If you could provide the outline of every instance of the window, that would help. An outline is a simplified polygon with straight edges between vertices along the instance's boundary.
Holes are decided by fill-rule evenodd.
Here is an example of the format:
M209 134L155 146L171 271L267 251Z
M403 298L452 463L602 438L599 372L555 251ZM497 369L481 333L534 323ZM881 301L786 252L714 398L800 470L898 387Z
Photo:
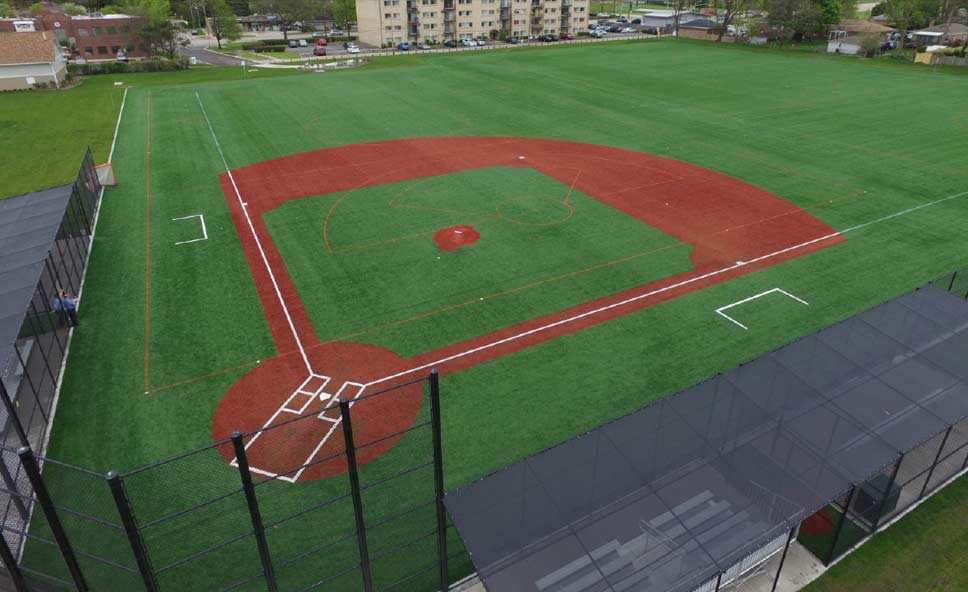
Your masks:
M459 27L464 28L469 28L473 26L473 23L471 22L459 22Z
M390 7L392 4L392 0L384 0L383 2L383 6L386 7Z
M111 49L111 53L114 54L118 54L121 49L121 47L119 46L112 46Z
M113 26L109 26L108 28L107 26L107 34L110 35L116 35L117 33L117 28Z
M394 30L393 29L392 25L387 25L386 27L385 25L385 30L390 31Z
M93 54L93 48L89 47L85 47L83 50L85 56L92 56Z
M422 15L425 18L433 18L437 16L437 12L423 12Z
M84 28L80 28L77 30L78 36L83 37L88 37L90 36L90 32L88 29Z
M98 46L97 49L97 53L101 55L107 55L108 53L108 48L105 46Z
M436 28L436 24L432 23L430 24L424 24L423 27L426 30L432 30Z
M472 12L468 10L469 11L458 11L458 15L461 16L471 16Z
M94 27L92 31L92 35L96 37L102 35L102 29L99 27Z
M394 30L398 30L396 31L402 30L402 26L400 25L395 25L394 28Z

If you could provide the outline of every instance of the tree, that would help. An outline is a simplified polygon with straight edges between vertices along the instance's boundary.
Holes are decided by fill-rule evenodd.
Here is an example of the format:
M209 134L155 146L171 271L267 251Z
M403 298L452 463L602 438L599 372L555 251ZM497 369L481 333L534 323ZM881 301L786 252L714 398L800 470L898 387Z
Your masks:
M248 0L228 0L229 4L236 16L247 16L251 14Z
M219 49L221 48L221 39L235 40L241 38L241 29L236 16L229 5L226 0L210 0L209 4L210 24L212 33L216 38Z
M5 3L0 3L0 17L13 17L18 16L16 12L9 4Z
M881 35L875 32L869 32L864 34L860 38L860 50L864 57L871 57L877 54L880 49L881 43L882 42Z
M751 5L751 0L723 0L723 9L721 26L716 42L720 42L737 15L747 11Z
M28 9L30 14L35 15L43 12L47 9L45 7L42 3L38 2L30 5Z
M252 0L252 7L256 13L277 16L279 26L283 33L284 39L288 40L288 31L295 29L297 23L319 16L322 12L322 7L319 0Z
M143 17L143 23L136 33L139 40L147 49L149 56L164 55L171 58L175 56L178 43L176 36L177 31L171 21L170 15L171 11L169 0L135 0L126 7L126 12Z
M86 8L77 4L71 3L65 3L62 7L64 14L73 16L77 16L86 14L87 12Z
M679 32L681 14L691 5L691 0L673 0L673 24L675 36L678 36Z
M356 0L333 0L333 17L335 25L348 32L349 30L349 23L356 21Z
M806 37L811 37L821 32L824 28L820 9L814 0L767 0L766 9L768 14L767 21L771 28L777 32L780 41L789 40L799 41Z

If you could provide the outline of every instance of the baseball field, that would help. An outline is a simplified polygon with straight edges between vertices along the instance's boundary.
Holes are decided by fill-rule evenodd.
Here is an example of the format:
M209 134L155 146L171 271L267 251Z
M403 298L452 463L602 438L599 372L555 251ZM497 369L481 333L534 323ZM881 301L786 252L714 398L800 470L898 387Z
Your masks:
M127 88L114 156L118 184L106 193L48 455L98 471L133 469L277 420L305 380L322 375L354 396L440 370L446 487L459 485L968 264L968 175L963 156L968 146L968 77L945 72L817 56L672 42L637 42L412 59L406 66L254 80ZM164 590L224 590L258 566L254 545L226 554L202 552L239 534L238 512L211 513L209 522L169 520L151 546ZM352 526L352 511L345 501L270 533L271 552L287 564L278 575L283 589L304 589L354 558L355 542L336 540ZM278 479L285 467L312 460L339 445L316 434L263 442L249 460L270 482L261 492L271 514L330 497L346 485L341 471L315 470ZM215 453L177 471L139 472L135 487L177 509L237 485L239 472ZM360 479L375 484L425 451L426 442L408 434L366 460ZM373 516L391 515L409 499L433 490L427 472L392 490L373 489L365 501ZM401 565L425 563L434 541L426 538L375 566L381 591L399 579ZM429 410L418 394L410 405L389 403L381 412L391 432L426 420ZM300 551L330 536L335 545L308 559ZM51 473L51 489L68 492L77 483ZM463 556L450 564L454 580L472 571ZM418 537L416 517L412 534L401 526L376 538ZM352 573L325 589L356 589ZM41 566L47 556L28 547L27 558ZM94 536L78 545L123 545ZM260 589L258 579L233 589ZM422 589L419 578L398 589Z

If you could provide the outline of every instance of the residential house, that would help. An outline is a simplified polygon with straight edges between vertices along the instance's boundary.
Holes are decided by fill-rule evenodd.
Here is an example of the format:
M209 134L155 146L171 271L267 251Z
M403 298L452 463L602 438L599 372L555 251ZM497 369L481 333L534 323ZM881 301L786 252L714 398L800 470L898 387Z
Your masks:
M13 90L30 89L36 84L52 84L58 89L66 76L66 61L53 33L46 31L26 31L24 32L0 32L0 90Z
M913 32L914 42L918 45L961 45L968 42L968 26L960 23L953 23L949 24L942 24Z

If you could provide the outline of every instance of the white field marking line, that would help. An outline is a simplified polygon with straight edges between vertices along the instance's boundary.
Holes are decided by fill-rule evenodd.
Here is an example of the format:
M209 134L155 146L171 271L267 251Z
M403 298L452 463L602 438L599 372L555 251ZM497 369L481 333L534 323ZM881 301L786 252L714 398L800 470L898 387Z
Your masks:
M341 415L331 426L308 457L302 464L303 466L296 473L293 477L294 482L298 480L308 465L327 442L340 424L342 419ZM335 395L330 397L330 400L339 400L341 395L349 384L358 389L349 404L351 408L354 403L364 391L366 386L361 383L346 381L341 386ZM318 416L322 422L322 417L325 411Z
M390 381L412 373L427 370L439 365L514 341L612 309L718 275L764 260L778 256L846 233L851 232L925 208L968 195L968 191L951 195L888 215L832 233L745 261L716 270L661 288L539 327L462 352L457 353L413 368L366 383L366 387Z
M323 380L323 384L316 392L320 391L332 381L330 377L311 373L290 395L286 400L272 415L255 434L244 446L244 450L248 450L249 448L287 407L292 400L300 395L300 391L314 378L319 378ZM237 458L233 458L230 464L237 467Z
M112 162L114 152L119 128L121 122L122 116L124 109L128 88L126 87L123 94L121 106L120 107L110 151L109 152L108 163Z
M256 232L233 175L225 157L222 149L213 127L198 93L195 93L196 98L208 126L214 142L234 191L253 238L257 246L264 265L273 285L279 303L282 308L291 331L307 370L312 375L313 370L292 319L290 313L277 282L258 235Z
M803 304L809 306L809 303L777 287L727 305L716 309L715 312L745 330L748 330L748 327L740 322L724 313L723 311L743 304L767 295L773 293L779 292L794 300Z
M191 215L177 218L172 218L171 221L176 221L185 220L193 218L198 218L200 221L202 233L202 237L189 240L180 241L173 243L176 245L188 244L208 239L206 227L203 214L199 214L195 215Z

